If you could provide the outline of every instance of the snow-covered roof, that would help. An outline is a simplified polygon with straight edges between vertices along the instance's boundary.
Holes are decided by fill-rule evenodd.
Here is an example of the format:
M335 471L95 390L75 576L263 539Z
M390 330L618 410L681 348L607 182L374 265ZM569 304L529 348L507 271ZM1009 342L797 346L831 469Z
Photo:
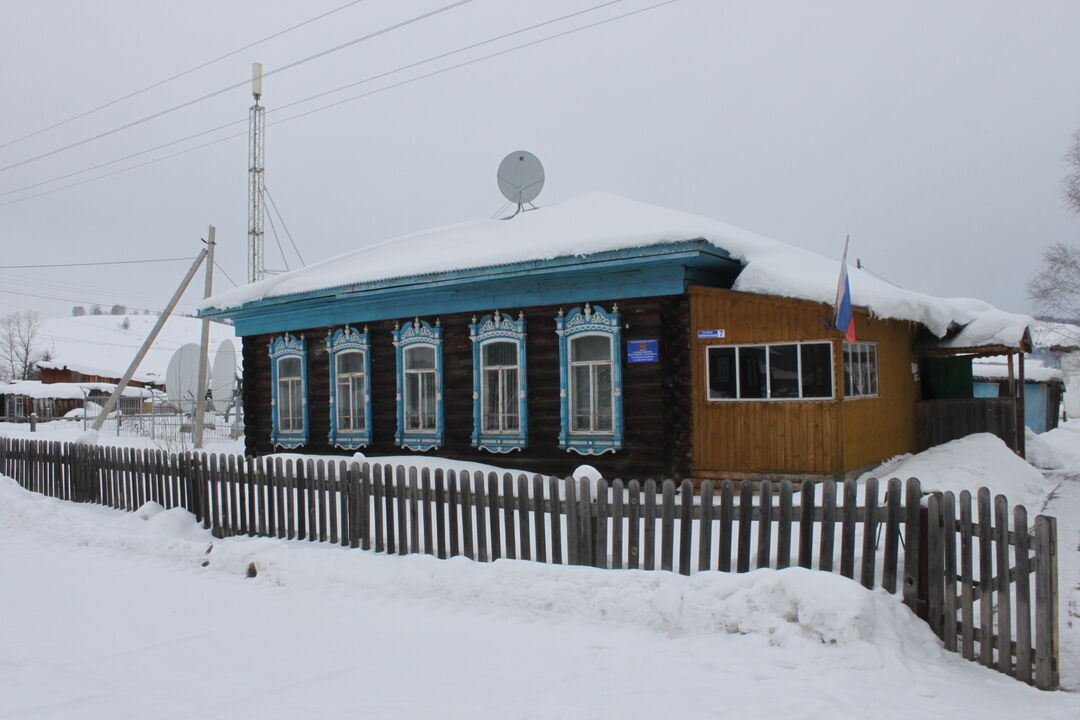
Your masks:
M1035 322L1031 328L1032 339L1035 347L1044 348L1058 347L1065 348L1080 348L1080 325L1039 320Z
M43 383L39 381L14 381L6 384L0 384L0 395L15 395L39 399L83 399L91 392L106 394L115 392L116 384L91 382L83 383ZM134 387L128 386L122 395L130 397L151 397L156 393L148 388Z
M200 303L200 309L228 310L256 301L349 287L368 282L410 278L432 273L488 267L704 239L744 265L734 284L734 290L833 303L840 264L833 259L708 218L635 201L607 193L591 193L568 201L520 214L510 220L483 219L419 232L367 246L310 266L218 294ZM1001 311L979 300L938 298L900 288L859 269L849 268L853 302L879 317L919 322L941 339L961 325L960 345L950 340L950 347L1018 346L1032 317Z
M993 356L974 359L972 363L973 377L977 379L991 379L995 380L1008 378L1008 358L1004 356ZM1026 356L1024 362L1025 381L1032 382L1047 382L1054 381L1063 382L1063 375L1060 369L1047 367L1042 361ZM1014 377L1018 377L1019 370L1014 358Z
M45 321L38 333L39 346L51 353L51 360L38 362L40 368L69 369L87 375L114 378L121 378L158 319L156 315L88 315L77 317L54 318ZM176 350L186 343L200 343L201 319L173 315L168 319L133 377L135 381L163 384L169 362ZM210 349L211 357L220 343L235 336L233 327L213 321L210 325Z

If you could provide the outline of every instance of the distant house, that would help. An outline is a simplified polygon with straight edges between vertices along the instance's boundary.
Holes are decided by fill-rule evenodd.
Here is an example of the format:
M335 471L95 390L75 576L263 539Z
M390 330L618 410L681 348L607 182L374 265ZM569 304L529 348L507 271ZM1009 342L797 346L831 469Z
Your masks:
M1023 400L1024 414L1024 424L1034 432L1041 433L1058 426L1064 389L1063 375L1060 369L1047 367L1041 361L1027 357L1025 361L1025 371ZM973 363L974 397L979 398L1009 398L1008 365L1007 358L1000 357L981 358Z
M565 475L583 461L610 477L754 477L761 474L815 477L851 472L964 428L970 403L999 403L972 398L971 357L1026 350L1028 317L1006 313L978 301L939 299L897 288L865 272L851 269L857 341L849 344L831 324L839 264L834 260L709 219L600 193L501 220L482 220L401 237L215 296L201 305L204 316L232 319L243 342L246 445L252 455L290 447L307 452L425 453ZM1015 412L992 428L1016 445ZM966 387L949 378L966 364Z
M61 418L74 410L84 408L87 401L101 405L115 390L115 384L95 382L70 383L66 382L46 383L39 381L17 381L0 385L0 421L17 422L27 422L34 413L40 421ZM152 397L154 392L146 388L128 387L121 398L130 406L138 406Z
M43 383L84 383L91 382L118 383L159 318L153 315L85 315L49 319L43 323L38 335L41 346L49 352L50 359L37 363ZM164 387L167 367L174 353L185 343L200 343L201 321L196 318L172 315L166 322L159 335L141 363L130 384L135 387L148 386L160 389ZM211 323L210 356L221 342L235 337L231 326L220 323Z
M1069 418L1080 417L1080 325L1058 322L1036 321L1031 330L1034 348L1034 355L1049 367L1061 369L1065 391L1064 402L1065 416Z

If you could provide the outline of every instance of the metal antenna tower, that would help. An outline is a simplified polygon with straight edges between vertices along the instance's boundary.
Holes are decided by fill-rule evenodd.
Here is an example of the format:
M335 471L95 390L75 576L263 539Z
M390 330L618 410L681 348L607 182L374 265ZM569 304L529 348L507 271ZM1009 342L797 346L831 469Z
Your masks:
M265 276L264 235L263 229L264 213L264 202L265 108L259 104L262 93L262 63L252 63L252 93L255 101L249 112L249 166L248 255L248 283L262 280Z

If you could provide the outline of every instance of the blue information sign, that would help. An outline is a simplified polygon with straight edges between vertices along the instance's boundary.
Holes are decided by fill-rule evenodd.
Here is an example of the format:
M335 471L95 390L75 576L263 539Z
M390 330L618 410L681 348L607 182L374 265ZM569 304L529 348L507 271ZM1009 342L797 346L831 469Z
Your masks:
M658 339L645 339L643 340L627 340L627 361L630 363L657 362L659 358Z

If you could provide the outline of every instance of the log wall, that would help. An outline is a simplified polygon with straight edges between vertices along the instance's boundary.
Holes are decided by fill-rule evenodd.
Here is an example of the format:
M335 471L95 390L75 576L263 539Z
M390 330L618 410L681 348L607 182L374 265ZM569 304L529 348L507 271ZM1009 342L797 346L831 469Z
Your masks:
M473 313L452 314L439 317L443 331L443 389L446 444L427 454L546 473L567 474L580 464L592 464L608 478L623 476L688 476L691 456L689 328L689 297L669 296L618 301L622 322L624 450L599 456L583 456L558 449L559 417L558 341L554 322L560 306L525 307L529 429L528 449L500 455L470 447L473 422L472 393L472 350L468 326ZM394 320L368 323L372 359L372 444L361 451L370 456L414 454L393 445L396 422L395 354L391 336ZM267 348L274 334L243 337L246 445L248 454L260 455L270 453L271 409L270 366ZM310 453L342 453L326 443L329 430L329 368L324 338L338 326L302 330L307 347L310 442L299 451ZM653 363L625 363L626 340L659 339L660 361ZM519 308L500 308L516 318ZM602 307L609 311L612 304L604 301ZM422 318L434 324L435 316ZM568 312L573 305L561 306Z

